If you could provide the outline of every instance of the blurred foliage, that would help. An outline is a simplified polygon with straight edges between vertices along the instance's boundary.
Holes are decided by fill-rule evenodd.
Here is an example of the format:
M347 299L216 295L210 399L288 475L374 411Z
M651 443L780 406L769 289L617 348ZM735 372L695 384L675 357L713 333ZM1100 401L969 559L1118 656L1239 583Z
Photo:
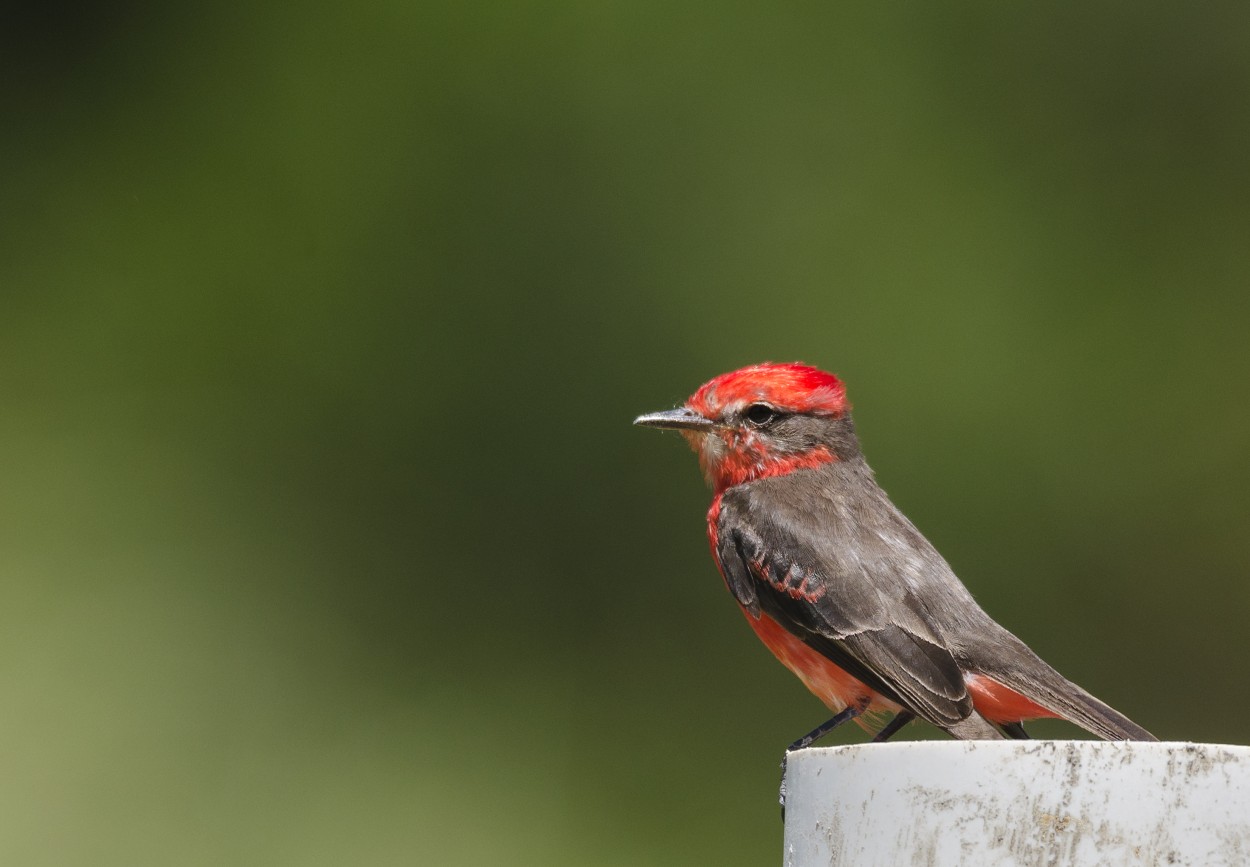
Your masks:
M749 361L806 359L848 379L866 449L882 481L996 616L1065 672L1166 738L1247 742L1250 488L1250 340L1250 55L1245 4L938 4L404 3L170 6L98 2L7 5L0 31L0 479L1 861L16 864L764 864L778 859L777 764L782 746L822 719L822 708L755 643L713 571L702 534L707 494L680 439L630 428L633 415L674 405L707 377Z

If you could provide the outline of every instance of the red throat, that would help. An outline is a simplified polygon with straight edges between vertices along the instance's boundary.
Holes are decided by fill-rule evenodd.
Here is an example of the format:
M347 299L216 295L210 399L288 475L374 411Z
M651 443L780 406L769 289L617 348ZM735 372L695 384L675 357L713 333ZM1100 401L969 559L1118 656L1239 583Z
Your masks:
M711 483L716 493L720 493L733 486L760 479L788 474L797 470L814 468L837 460L836 456L824 446L817 446L803 453L780 455L770 455L761 450L752 449L749 445L736 443L730 438L725 451L714 463L708 456L708 449L696 446L705 475ZM725 437L732 437L734 432L728 432ZM714 433L705 436L718 436Z

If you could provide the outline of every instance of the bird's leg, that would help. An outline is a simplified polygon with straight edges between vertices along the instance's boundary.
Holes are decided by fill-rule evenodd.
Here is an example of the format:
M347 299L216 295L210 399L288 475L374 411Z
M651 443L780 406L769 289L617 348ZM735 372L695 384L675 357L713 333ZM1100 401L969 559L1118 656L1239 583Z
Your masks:
M863 703L846 706L846 708L787 747L787 753L806 748L842 724L862 714L865 708Z
M1010 722L1008 723L1002 723L1000 727L1009 738L1013 739L1024 740L1031 739L1024 728L1022 722Z
M886 741L914 719L916 715L912 712L905 710L900 710L871 740L872 743L881 743Z
M789 753L806 748L816 741L844 723L855 718L863 713L867 705L867 700L849 705L840 712L787 747L781 763L782 777L779 794L783 821L785 814L787 761Z

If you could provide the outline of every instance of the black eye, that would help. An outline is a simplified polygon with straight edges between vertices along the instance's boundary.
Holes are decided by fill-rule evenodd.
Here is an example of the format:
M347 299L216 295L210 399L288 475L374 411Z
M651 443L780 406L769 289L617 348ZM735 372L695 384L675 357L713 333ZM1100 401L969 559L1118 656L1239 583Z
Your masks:
M779 417L779 413L772 407L766 404L760 403L749 405L744 414L747 421L756 426L764 426L774 421Z

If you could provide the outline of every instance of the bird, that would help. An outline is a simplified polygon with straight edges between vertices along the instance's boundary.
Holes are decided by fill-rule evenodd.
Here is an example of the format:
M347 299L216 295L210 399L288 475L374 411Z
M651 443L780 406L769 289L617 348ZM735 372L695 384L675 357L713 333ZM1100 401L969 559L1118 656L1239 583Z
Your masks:
M720 375L703 384L680 408L640 415L634 425L679 431L695 451L714 495L707 516L708 540L720 574L759 639L834 715L788 746L787 752L805 748L852 719L882 743L918 717L961 740L1028 739L1023 723L1038 718L1061 718L1105 740L1154 741L1151 733L1060 674L982 609L943 557L888 498L861 451L844 385L837 376L806 364L762 362Z

